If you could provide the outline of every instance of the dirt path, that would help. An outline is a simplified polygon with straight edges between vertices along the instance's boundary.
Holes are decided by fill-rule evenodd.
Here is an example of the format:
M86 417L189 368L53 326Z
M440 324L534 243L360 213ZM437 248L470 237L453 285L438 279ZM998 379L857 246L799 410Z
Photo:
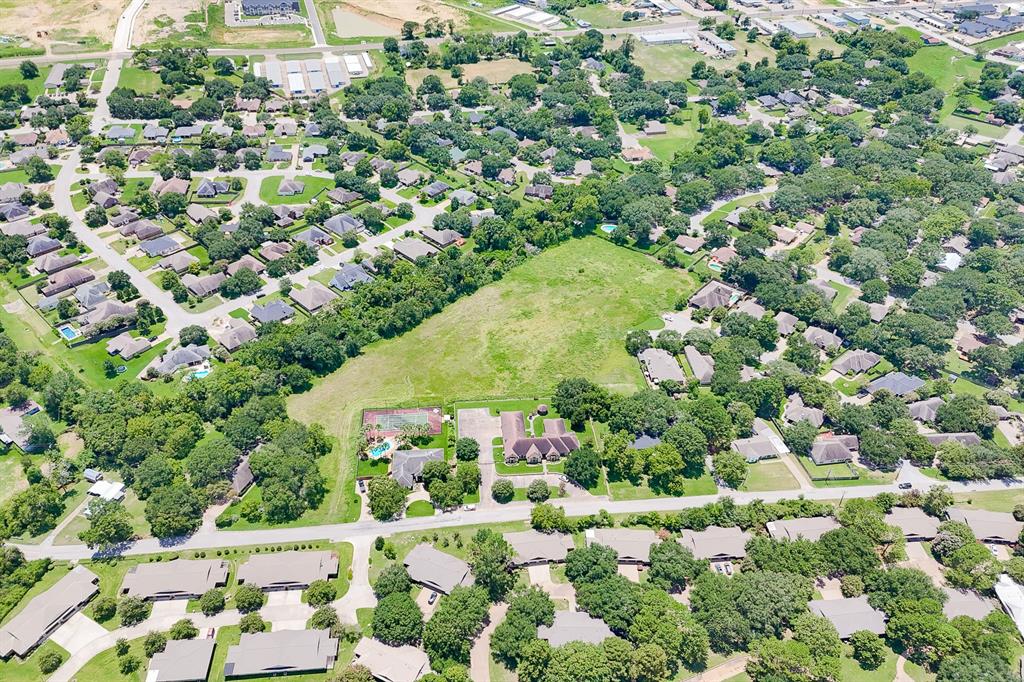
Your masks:
M709 669L690 679L694 682L723 682L745 671L749 655L743 654L728 660L719 665Z
M906 672L905 667L907 661L903 656L899 656L896 668L896 674L894 682L914 682L913 678Z

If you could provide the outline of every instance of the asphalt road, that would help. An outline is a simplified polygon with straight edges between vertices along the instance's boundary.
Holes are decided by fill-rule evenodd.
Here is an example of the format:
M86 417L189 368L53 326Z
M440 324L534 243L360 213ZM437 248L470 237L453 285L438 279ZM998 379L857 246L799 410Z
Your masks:
M186 538L164 541L153 538L138 541L119 552L128 555L149 554L163 551L205 549L262 544L290 543L323 540L334 542L391 535L397 533L513 521L528 520L533 505L529 503L511 503L498 508L469 511L462 510L428 517L409 518L388 522L367 519L351 523L241 531L206 529ZM899 492L898 482L909 482L921 490L939 483L925 476L910 465L901 470L894 483L885 485L824 488L753 493L731 492L705 496L616 501L569 497L551 502L564 508L569 516L580 516L598 513L602 509L614 514L675 511L702 506L728 496L738 504L747 504L757 499L770 503L799 496L813 500L837 500L871 497L883 492ZM80 560L94 557L95 553L84 545L49 546L15 544L29 560L47 557L56 560ZM990 481L965 483L950 482L944 483L953 493L981 492L1020 489L1021 481Z

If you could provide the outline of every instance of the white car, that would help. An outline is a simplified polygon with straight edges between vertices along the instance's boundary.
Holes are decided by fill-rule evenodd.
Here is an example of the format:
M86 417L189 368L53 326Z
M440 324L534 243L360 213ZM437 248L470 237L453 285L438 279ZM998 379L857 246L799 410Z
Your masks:
M476 505L472 504L468 504L463 507L464 511L475 511L476 509Z

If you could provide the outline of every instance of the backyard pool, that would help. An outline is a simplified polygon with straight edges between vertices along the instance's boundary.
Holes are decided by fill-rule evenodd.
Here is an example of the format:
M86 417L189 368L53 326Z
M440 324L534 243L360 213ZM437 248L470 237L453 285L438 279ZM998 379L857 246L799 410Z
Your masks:
M611 234L617 229L617 225L613 224L604 224L599 227L601 231L607 234Z
M388 439L381 443L372 447L369 451L370 458L375 459L379 459L392 449L393 445L392 440Z
M708 263L708 268L713 271L720 273L723 269L722 264L717 260L712 259Z
M63 325L57 329L63 339L70 341L75 339L81 336L81 332L70 325Z
M204 368L191 373L191 379L202 379L209 375L212 370Z

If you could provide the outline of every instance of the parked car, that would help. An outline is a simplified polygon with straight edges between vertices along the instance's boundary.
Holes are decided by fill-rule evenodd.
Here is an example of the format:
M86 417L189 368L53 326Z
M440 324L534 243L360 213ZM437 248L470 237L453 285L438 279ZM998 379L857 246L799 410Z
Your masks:
M466 511L475 511L476 509L476 505L474 504L466 504L468 505L464 505L463 509Z
M438 593L436 591L432 591L428 599L428 603L429 605L433 605L435 601L436 601L438 597Z
M910 482L901 482L898 486L899 489L904 490L911 489L914 485Z

